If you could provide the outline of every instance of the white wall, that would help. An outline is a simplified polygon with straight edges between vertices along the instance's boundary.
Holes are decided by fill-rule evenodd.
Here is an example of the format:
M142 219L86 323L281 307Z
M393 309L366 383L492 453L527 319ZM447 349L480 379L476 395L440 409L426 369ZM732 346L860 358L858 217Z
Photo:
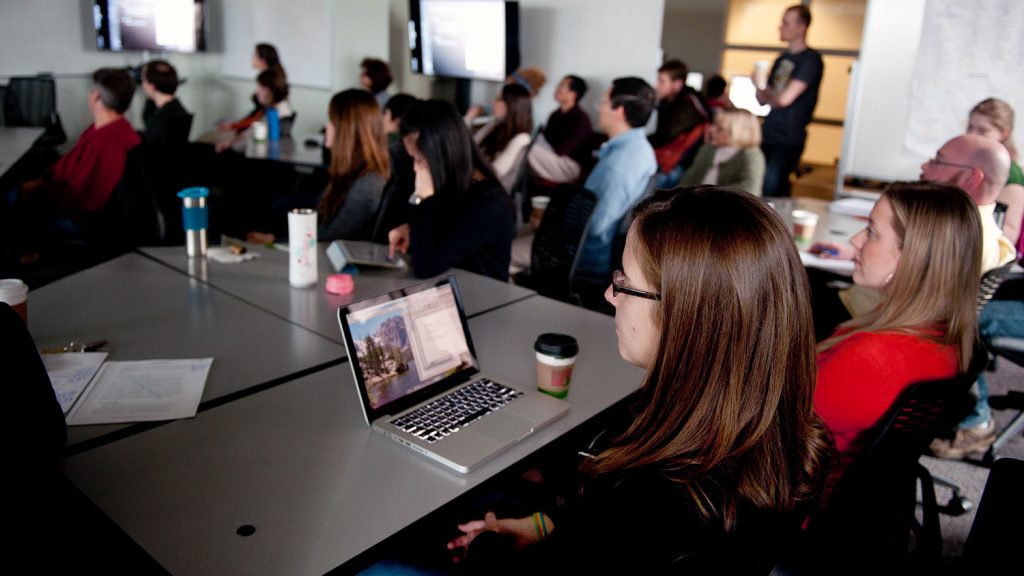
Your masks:
M691 70L703 73L706 79L720 70L726 15L728 8L728 0L665 0L665 11L662 32L662 47L666 58L675 58L683 60Z
M90 16L92 1L36 0L27 3L5 0L0 3L0 76L31 75L44 70L58 74L58 108L72 143L91 120L86 105L89 83L88 76L94 69L105 66L119 67L139 64L148 58L141 52L118 53L100 52L94 48ZM332 0L332 49L333 85L328 89L292 87L290 101L299 114L295 131L300 134L315 132L324 124L329 97L338 90L358 85L359 61L365 56L387 58L389 51L388 0ZM218 119L239 117L251 107L250 96L254 90L254 82L222 77L219 33L225 24L218 1L209 2L212 51L204 54L151 54L152 58L163 57L172 63L187 81L179 90L179 96L186 108L195 113L192 138L212 127ZM140 128L142 100L140 90L127 117Z

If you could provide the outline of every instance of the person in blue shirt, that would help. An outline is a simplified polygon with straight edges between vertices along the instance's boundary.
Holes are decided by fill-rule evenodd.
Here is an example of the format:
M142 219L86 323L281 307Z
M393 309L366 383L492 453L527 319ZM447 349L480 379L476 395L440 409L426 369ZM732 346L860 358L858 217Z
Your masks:
M603 276L611 273L612 243L623 219L646 191L657 168L654 151L649 143L643 130L655 106L655 92L647 82L634 76L614 79L612 85L604 94L598 106L598 127L608 135L609 139L600 149L598 162L585 183L585 188L596 194L598 202L592 216L578 264L579 270L588 274Z

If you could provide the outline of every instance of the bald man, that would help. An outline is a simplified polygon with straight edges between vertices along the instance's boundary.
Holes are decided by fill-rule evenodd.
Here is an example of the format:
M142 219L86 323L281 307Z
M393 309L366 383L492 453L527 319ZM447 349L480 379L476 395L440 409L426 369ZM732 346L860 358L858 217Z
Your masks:
M1002 233L994 218L995 203L1007 180L1010 168L1010 156L1006 148L999 142L971 134L966 134L954 138L942 146L933 158L921 165L921 179L954 184L966 191L978 206L981 215L983 239L982 269L983 273L1012 261L1017 254L1013 243Z

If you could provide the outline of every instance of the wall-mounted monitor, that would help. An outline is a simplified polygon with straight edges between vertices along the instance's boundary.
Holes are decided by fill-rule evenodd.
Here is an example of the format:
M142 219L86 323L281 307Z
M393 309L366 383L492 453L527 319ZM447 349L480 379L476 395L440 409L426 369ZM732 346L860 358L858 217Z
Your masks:
M410 18L408 29L411 69L414 73L444 77L501 81L519 66L519 13L518 2L507 2L503 0L410 0Z
M206 23L206 0L95 0L93 7L93 21L96 34L96 45L100 50L121 51L143 51L199 52L207 50Z

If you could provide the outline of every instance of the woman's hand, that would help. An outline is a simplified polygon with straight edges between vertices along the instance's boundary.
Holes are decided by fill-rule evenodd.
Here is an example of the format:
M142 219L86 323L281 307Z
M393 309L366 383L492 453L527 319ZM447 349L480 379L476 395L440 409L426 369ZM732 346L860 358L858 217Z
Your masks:
M485 115L485 111L483 107L479 105L473 105L465 112L464 119L467 123L471 123L475 118Z
M415 184L414 194L421 199L429 198L435 194L435 190L429 166L424 160L414 160Z
M855 257L855 249L850 245L831 242L820 242L812 245L808 252L822 258L830 259L851 260Z
M227 131L231 130L232 122L225 120L217 122L216 127L217 131Z
M404 224L393 229L388 233L389 249L389 259L394 260L396 257L396 253L400 253L404 254L408 252L410 241L410 228L408 224Z
M272 244L275 240L274 234L255 231L247 233L246 238L246 242L256 244Z
M480 534L486 531L491 531L501 534L512 535L515 549L521 549L539 541L542 536L533 517L497 519L493 512L487 512L483 520L477 520L458 525L463 534L448 542L447 549L457 554L453 558L454 562L465 556L465 551L473 540ZM541 514L547 534L555 527L548 516Z

